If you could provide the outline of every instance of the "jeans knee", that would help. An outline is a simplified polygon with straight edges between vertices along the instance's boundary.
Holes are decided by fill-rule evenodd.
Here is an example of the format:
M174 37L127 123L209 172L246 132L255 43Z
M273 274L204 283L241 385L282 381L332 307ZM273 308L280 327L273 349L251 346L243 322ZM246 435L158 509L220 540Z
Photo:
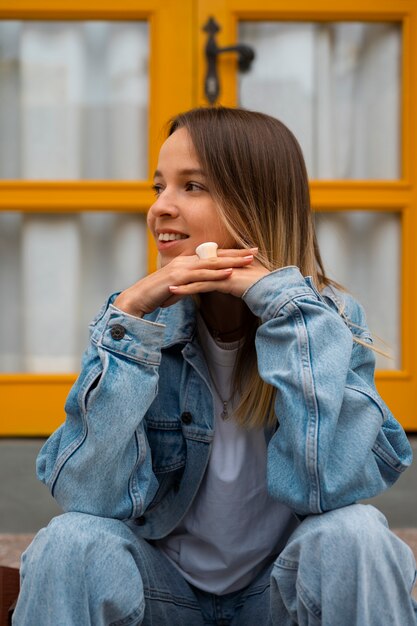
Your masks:
M31 564L40 562L45 569L53 563L55 572L60 566L69 569L76 563L78 568L86 556L90 560L96 555L102 559L112 546L112 530L116 530L115 538L119 539L124 535L128 536L130 532L123 523L117 520L106 519L86 514L71 512L53 518L47 527L40 530L29 547L24 554L22 560L22 567L29 560Z
M357 558L359 554L365 555L370 554L375 556L386 543L387 538L390 534L386 520L382 513L370 505L355 504L318 515L311 516L305 519L299 527L295 530L281 556L295 562L299 562L303 552L304 560L309 554L316 563L319 559L330 560L335 563Z
M53 557L66 552L69 556L75 552L79 556L88 545L94 538L94 532L89 520L90 516L77 513L67 513L53 518L46 528L42 529L35 538L34 543L34 547L38 542L43 547L47 545L47 552Z
M370 505L355 504L353 505L329 511L320 515L312 516L306 520L310 532L325 536L331 540L336 541L341 540L354 544L367 538L371 539L379 537L382 534L386 533L388 526L385 517L376 509Z
M356 504L322 514L318 524L318 533L326 540L339 545L340 543L353 549L356 546L365 548L380 541L388 532L388 525L383 514L373 507L369 505Z
M322 622L347 624L378 623L367 619L377 605L385 617L384 624L410 624L411 607L410 596L414 578L415 564L411 549L389 530L385 517L372 506L358 504L306 518L295 531L274 564L272 575L274 584L271 588L271 594L275 594L277 607L283 606L297 624L303 611L309 614L309 623L316 623L314 619L321 619L321 614L328 616ZM402 611L408 616L403 622L392 616Z
M53 519L48 526L40 531L22 558L22 589L18 606L19 616L35 611L40 616L32 621L20 621L24 624L88 624L141 624L145 605L142 580L139 568L140 552L136 538L124 522L80 513L67 513Z

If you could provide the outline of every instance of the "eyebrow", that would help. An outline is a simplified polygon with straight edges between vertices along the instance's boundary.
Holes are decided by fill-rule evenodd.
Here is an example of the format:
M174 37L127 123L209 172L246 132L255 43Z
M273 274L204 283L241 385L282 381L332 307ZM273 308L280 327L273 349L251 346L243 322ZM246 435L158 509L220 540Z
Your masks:
M178 175L182 176L186 176L195 175L205 176L204 171L198 168L193 168L191 169L183 169L178 172ZM161 171L157 170L154 173L154 178L157 177L163 177L163 175Z

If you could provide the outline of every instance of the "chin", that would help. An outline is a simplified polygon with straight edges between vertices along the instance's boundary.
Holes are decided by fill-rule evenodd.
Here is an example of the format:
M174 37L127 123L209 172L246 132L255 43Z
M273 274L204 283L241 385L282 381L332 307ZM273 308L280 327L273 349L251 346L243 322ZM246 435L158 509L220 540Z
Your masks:
M159 256L162 266L166 265L174 259L180 256L191 256L195 254L195 249L194 246L191 250L185 249L181 249L176 252L169 250L159 252Z
M169 255L158 253L158 258L157 267L160 268L164 267L168 264L179 255Z

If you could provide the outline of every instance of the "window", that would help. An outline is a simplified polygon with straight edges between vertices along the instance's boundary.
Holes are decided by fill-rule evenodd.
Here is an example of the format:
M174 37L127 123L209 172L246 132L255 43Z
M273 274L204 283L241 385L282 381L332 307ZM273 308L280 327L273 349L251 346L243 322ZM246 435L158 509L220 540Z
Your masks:
M255 49L256 58L249 73L238 74L235 53L218 56L221 104L259 109L281 118L296 133L305 154L311 182L311 195L323 257L338 280L365 304L371 329L389 345L377 344L393 358L378 357L377 386L406 429L417 430L416 392L417 388L414 278L417 267L417 157L417 73L417 8L413 0L386 0L383 5L375 0L322 0L313 4L300 0L187 0L177 3L160 0L91 0L86 8L79 0L3 0L0 10L0 244L0 284L4 297L0 349L0 435L47 435L63 421L65 397L76 376L88 320L105 297L156 266L156 252L146 233L144 215L153 198L150 181L163 135L160 130L172 115L196 105L207 105L204 93L206 32L202 28L212 16L222 28L216 37L221 47L245 42Z

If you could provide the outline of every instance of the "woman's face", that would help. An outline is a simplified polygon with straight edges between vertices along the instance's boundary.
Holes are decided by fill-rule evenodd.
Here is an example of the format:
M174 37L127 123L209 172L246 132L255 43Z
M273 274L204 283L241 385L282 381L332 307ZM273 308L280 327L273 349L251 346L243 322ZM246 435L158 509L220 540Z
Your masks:
M185 128L180 128L165 141L160 151L157 169L154 175L154 186L157 198L149 210L147 219L148 225L155 239L161 259L161 266L165 265L178 255L193 255L197 246L206 241L215 241L221 249L234 247L234 241L219 217L218 209L212 197L189 135Z

